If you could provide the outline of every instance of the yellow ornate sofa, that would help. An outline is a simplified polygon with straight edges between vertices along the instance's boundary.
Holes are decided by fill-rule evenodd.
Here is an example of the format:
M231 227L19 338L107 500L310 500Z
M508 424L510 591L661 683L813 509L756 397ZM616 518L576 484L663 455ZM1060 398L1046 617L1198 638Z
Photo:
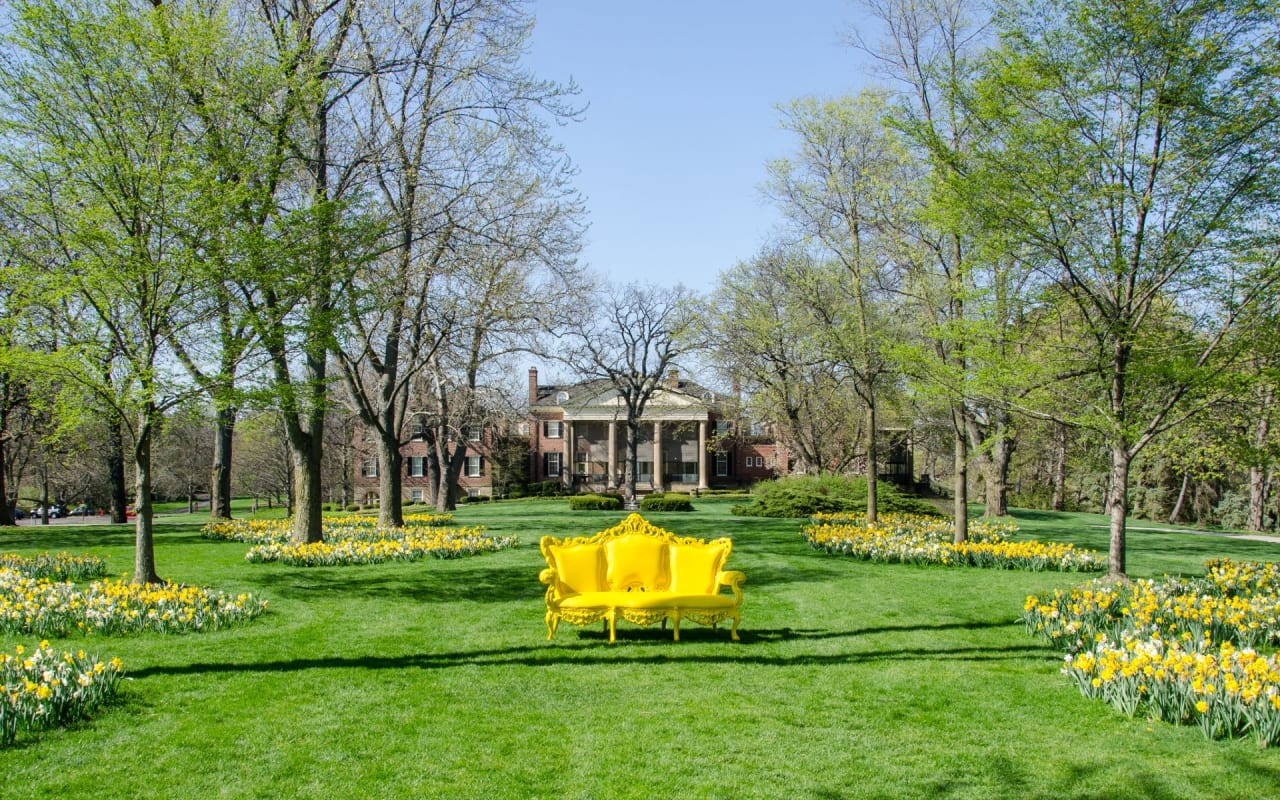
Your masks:
M731 638L737 642L744 573L722 570L733 546L730 538L707 540L677 537L643 519L639 514L631 514L618 525L590 536L564 540L544 535L539 546L548 566L540 574L540 581L548 586L546 593L548 638L553 639L561 619L577 626L605 620L611 644L616 641L616 622L619 617L640 626L672 620L675 641L679 641L680 622L685 619L712 626L731 618ZM722 594L720 588L728 586L733 595Z

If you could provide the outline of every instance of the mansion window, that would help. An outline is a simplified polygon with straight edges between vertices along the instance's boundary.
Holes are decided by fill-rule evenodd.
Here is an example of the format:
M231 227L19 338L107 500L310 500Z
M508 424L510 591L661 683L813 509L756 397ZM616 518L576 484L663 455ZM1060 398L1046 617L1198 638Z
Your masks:
M482 456L478 455L468 455L465 462L464 473L466 477L481 477L483 474L483 465Z
M483 432L483 426L479 424L472 424L465 427L468 441L477 442L481 441Z
M378 477L378 462L376 458L370 458L363 460L361 473L363 477L372 478Z
M546 438L563 438L562 427L562 422L558 420L547 420L543 422L543 436Z
M408 464L408 473L410 477L421 477L425 476L425 468L426 456L410 456L407 458Z
M561 476L561 462L562 454L557 452L552 452L544 454L545 462L545 475L549 478L556 478Z
M718 477L726 477L729 473L729 457L728 453L718 451L715 455L715 475Z
M423 488L415 488L411 490L411 500L415 503L423 503L425 496Z

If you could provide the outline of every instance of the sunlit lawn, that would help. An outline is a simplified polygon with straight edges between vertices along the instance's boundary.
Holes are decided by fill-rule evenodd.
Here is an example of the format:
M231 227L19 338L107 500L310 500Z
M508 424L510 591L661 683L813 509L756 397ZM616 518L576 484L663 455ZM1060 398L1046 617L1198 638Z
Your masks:
M121 704L76 728L23 737L0 753L3 798L412 797L662 798L922 797L1267 797L1280 792L1280 751L1259 751L1251 740L1206 743L1197 730L1126 718L1101 703L1084 700L1058 673L1060 654L1027 636L1016 620L1027 593L1086 580L1083 575L870 565L817 554L796 535L801 522L733 517L726 502L701 501L695 514L652 515L653 521L680 534L735 537L730 566L748 574L740 645L726 631L687 625L678 644L662 631L619 624L619 644L609 647L598 627L562 626L555 641L545 640L538 536L588 534L615 522L620 514L567 511L564 501L465 506L457 519L522 537L518 549L466 559L364 567L307 569L245 563L246 545L202 540L194 524L162 524L156 554L166 579L262 594L271 601L269 615L240 629L181 637L73 638L65 643L122 658L132 678ZM1198 572L1211 556L1276 560L1280 545L1218 537L1136 531L1130 534L1131 573ZM0 550L85 550L108 556L114 572L125 573L133 561L131 528L53 526L0 532ZM1105 517L1027 513L1023 525L1036 536L1106 549ZM31 639L0 637L4 651Z

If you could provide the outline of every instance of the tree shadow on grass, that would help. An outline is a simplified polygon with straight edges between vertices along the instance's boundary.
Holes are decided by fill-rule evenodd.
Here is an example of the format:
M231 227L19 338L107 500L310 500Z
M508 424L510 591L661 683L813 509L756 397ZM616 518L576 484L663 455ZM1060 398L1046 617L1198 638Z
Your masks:
M442 568L441 562L425 560L411 567L393 571L380 571L372 575L362 567L282 568L264 571L255 577L258 584L283 598L312 598L324 594L345 598L361 595L422 603L431 603L464 601L487 603L535 601L543 597L546 587L538 582L536 572L523 565L500 566L483 557L478 557L476 563L463 565L454 563Z
M883 647L863 650L851 649L840 652L777 652L773 644L860 638L875 633L906 633L1007 627L1005 622L967 622L936 625L899 626L841 631L787 628L741 631L742 643L732 643L727 629L697 628L681 630L681 642L673 642L671 631L652 628L618 630L618 645L607 645L607 634L597 627L578 630L576 640L562 630L555 641L534 645L389 656L335 656L247 662L209 662L153 666L129 671L129 677L139 681L154 676L206 674L283 673L333 669L394 670L415 669L432 670L481 666L505 667L510 666L565 668L625 664L658 665L683 664L751 665L780 667L867 664L900 661L959 661L976 662L1026 660L1056 661L1060 654L1044 644ZM708 646L722 645L710 652Z
M0 529L0 550L23 548L36 548L48 550L73 549L96 547L131 547L135 540L135 528L131 525L110 526L98 525L91 526L64 524L44 526L28 526Z

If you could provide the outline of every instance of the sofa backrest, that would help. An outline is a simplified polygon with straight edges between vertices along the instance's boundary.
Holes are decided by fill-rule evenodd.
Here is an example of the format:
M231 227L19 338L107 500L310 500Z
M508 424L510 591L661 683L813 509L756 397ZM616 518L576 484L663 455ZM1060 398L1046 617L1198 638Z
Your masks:
M608 540L605 544L607 567L606 575L610 591L666 591L669 585L667 570L667 541L663 537L638 533L630 533Z
M556 570L561 595L601 591L671 591L681 594L704 594L717 592L716 576L726 563L732 548L732 541L727 537L711 540L675 536L670 532L652 525L638 514L631 514L618 525L589 537L581 537L563 540L548 536L543 536L540 545L549 567Z
M724 538L712 541L688 540L672 543L669 547L669 559L670 591L679 594L694 594L715 593L718 588L716 578L728 557L731 547L731 540Z
M603 544L580 540L568 540L564 542L550 537L543 537L542 550L549 566L556 571L559 594L566 595L603 591L608 588L604 578Z

